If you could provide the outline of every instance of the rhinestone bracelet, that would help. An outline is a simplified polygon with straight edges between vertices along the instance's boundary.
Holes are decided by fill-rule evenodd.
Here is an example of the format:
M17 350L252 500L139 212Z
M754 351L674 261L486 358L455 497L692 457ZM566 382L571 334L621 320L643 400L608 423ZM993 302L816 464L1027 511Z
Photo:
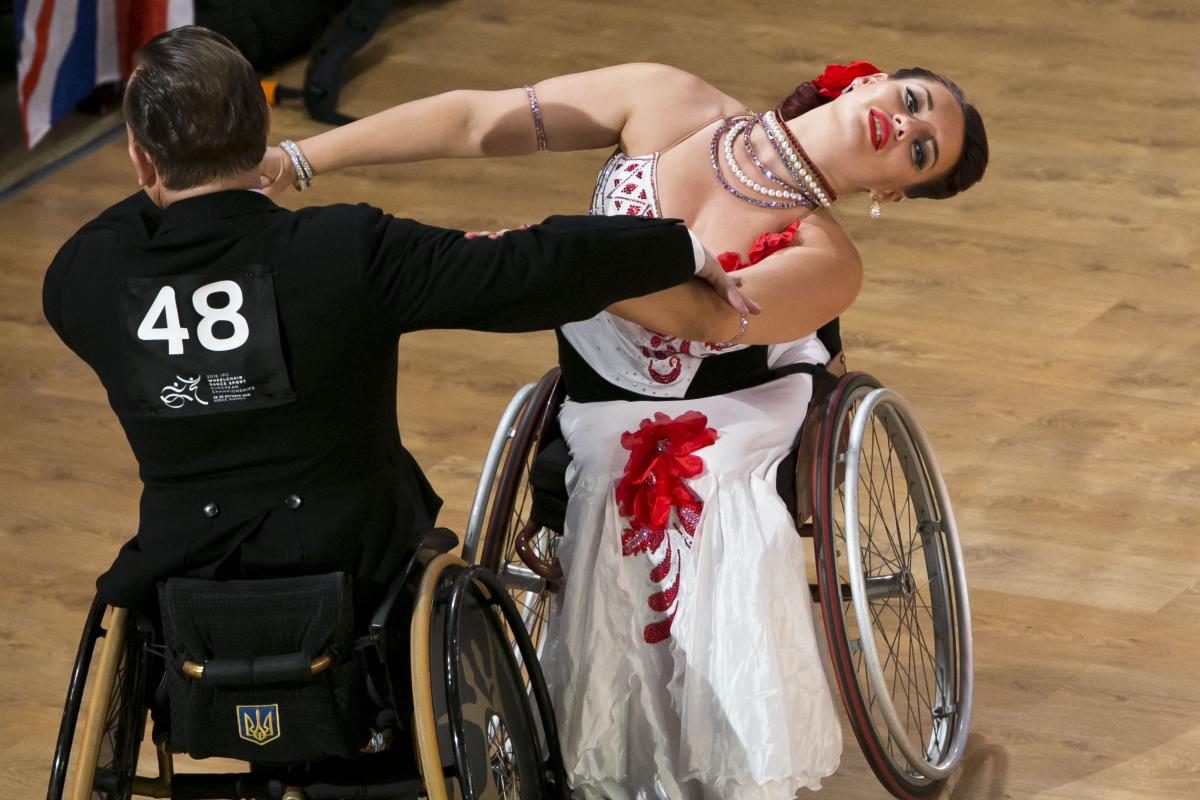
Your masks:
M532 85L525 85L524 88L529 102L535 129L537 151L541 152L547 149L546 137L543 122L542 113L534 89Z
M310 164L303 154L298 145L293 140L282 140L278 146L286 153L292 162L295 179L292 185L298 191L303 191L312 185L314 174Z
M727 347L735 345L739 339L743 336L748 327L749 321L749 315L741 312L739 320L739 326L737 332L728 341L720 342L720 346Z

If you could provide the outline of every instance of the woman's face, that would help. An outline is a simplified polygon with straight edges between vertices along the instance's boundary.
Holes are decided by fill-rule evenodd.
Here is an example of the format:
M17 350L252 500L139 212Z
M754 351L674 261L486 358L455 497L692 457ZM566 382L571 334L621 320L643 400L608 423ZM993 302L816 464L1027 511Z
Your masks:
M843 133L842 140L846 148L842 174L857 185L878 193L895 193L949 173L960 157L964 133L964 120L961 108L951 91L938 82L918 79L886 80L886 76L877 75L861 79L861 83L835 101L837 119Z

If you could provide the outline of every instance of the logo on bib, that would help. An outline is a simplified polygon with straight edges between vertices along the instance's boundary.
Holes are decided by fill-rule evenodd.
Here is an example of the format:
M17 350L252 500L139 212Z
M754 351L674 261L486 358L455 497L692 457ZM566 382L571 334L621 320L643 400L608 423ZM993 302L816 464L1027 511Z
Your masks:
M239 738L261 746L279 738L281 736L278 704L254 706L237 705L238 731Z
M202 378L198 375L194 378L185 378L177 375L175 382L163 387L160 394L161 401L168 407L174 409L182 408L187 402L195 402L201 405L208 405L207 401L202 400L198 395L199 382Z

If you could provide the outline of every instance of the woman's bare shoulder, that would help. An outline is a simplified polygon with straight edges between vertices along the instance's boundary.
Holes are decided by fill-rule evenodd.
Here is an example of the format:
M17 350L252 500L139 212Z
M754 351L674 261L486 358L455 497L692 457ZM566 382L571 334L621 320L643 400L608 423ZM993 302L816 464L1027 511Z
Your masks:
M623 149L630 154L659 151L713 121L740 113L746 106L695 74L673 66L659 63L637 63L625 65L629 70L629 79L636 81L637 93L621 138Z

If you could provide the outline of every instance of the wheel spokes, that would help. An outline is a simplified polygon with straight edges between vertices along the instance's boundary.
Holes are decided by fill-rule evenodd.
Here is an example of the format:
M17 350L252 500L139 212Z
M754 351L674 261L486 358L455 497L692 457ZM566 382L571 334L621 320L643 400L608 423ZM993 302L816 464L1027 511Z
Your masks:
M942 765L954 747L960 755L965 732L958 724L959 659L957 614L949 558L941 520L944 486L933 482L923 452L915 445L903 411L888 398L889 391L859 387L839 419L833 440L838 451L833 457L829 530L836 551L835 568L839 582L861 598L840 603L844 630L853 643L848 664L881 746L896 769L919 781L946 775ZM840 469L845 469L845 482L837 482Z

